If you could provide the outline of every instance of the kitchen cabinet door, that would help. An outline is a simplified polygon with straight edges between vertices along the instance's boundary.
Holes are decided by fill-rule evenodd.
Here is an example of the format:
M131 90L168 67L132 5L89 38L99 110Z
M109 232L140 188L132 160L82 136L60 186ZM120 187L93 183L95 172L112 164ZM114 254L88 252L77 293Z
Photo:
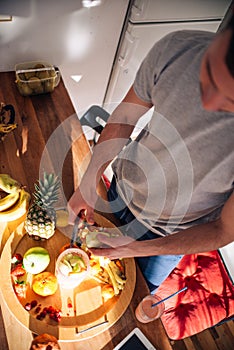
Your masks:
M157 41L170 32L182 29L189 29L206 30L214 32L216 31L221 21L208 22L191 22L180 24L182 23L152 24L143 24L140 26L129 23L118 55L115 62L106 96L105 100L105 104L113 105L113 106L120 102L134 81L135 75L142 61L155 42Z
M226 12L232 0L134 0L131 10L130 20L132 23L153 22L164 22L177 21L206 20L222 18Z

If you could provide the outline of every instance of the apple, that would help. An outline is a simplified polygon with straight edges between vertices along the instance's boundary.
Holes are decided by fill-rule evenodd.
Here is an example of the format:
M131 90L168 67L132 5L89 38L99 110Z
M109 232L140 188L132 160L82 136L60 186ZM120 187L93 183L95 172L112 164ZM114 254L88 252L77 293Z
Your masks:
M36 274L40 273L46 269L50 262L50 256L48 251L44 248L39 246L36 246L31 248L26 251L23 257L23 264L24 268L27 272L32 274Z

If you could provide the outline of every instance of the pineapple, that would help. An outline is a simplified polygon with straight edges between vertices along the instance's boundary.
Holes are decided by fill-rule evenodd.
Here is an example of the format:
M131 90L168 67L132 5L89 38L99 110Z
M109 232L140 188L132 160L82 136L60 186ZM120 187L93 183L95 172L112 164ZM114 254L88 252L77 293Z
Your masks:
M43 240L48 239L53 235L55 231L56 219L56 212L53 206L58 199L60 181L59 183L58 177L51 173L50 174L44 173L43 179L38 181L38 184L35 184L35 192L33 193L34 199L33 203L30 206L27 215L25 223L25 228L29 236L36 240Z

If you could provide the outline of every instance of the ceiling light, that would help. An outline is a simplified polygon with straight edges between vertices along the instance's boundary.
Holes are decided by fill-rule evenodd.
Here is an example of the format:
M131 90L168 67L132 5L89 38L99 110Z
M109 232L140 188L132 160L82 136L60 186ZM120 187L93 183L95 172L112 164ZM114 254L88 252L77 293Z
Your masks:
M102 0L82 0L82 3L83 7L87 7L88 8L98 6L102 3Z
M71 75L71 78L77 83L81 80L82 76L83 75Z

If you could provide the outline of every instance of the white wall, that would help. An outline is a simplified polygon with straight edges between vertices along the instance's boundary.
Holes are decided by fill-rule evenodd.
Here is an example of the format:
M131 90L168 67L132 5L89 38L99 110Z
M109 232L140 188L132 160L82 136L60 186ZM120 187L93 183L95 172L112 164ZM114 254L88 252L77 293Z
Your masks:
M80 116L91 104L102 104L109 77L127 9L129 0L102 0L102 4L96 7L84 8L81 0L0 0L0 14L8 14L13 16L12 22L0 22L0 71L14 70L15 64L26 61L43 60L59 67L75 108ZM82 75L80 82L76 83L71 79L70 75Z

